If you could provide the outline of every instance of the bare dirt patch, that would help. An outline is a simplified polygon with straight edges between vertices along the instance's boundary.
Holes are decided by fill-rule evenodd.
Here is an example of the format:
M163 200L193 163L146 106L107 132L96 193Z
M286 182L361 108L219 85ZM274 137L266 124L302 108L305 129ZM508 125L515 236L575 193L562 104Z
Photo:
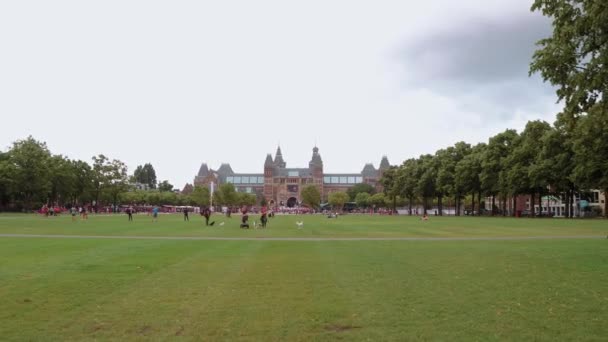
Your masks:
M325 326L325 330L327 331L336 332L343 332L362 328L361 326L349 325L332 324L332 325Z

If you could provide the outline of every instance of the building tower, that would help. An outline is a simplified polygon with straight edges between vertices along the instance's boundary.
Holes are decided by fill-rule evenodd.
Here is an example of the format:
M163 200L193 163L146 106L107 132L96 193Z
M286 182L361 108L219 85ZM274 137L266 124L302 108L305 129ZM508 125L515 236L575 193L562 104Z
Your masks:
M313 152L311 160L309 163L309 168L311 172L313 180L313 183L318 189L322 199L323 199L323 176L324 178L323 169L323 163L319 151L318 147L315 146L313 149Z
M273 181L274 163L271 154L267 154L267 156L264 165L264 184L263 193L264 197L270 205L270 201L274 200L276 201L273 191Z
M283 159L282 153L280 147L278 145L274 161L275 166L279 168L285 168L286 166L286 164L284 160Z

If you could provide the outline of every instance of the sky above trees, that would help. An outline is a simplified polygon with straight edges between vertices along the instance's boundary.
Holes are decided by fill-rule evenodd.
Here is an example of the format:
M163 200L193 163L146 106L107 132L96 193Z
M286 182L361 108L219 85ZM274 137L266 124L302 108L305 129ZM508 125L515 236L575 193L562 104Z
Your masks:
M51 150L84 161L100 153L126 162L131 173L138 164L153 163L159 179L167 179L179 189L192 180L202 161L216 167L228 161L236 172L260 172L266 153L273 152L279 142L288 166L307 166L314 143L320 146L326 172L358 172L367 161L377 164L385 153L393 164L464 141L474 144L509 128L522 130L528 120L542 119L552 123L559 108L554 91L537 76L527 77L535 42L552 32L548 20L530 10L530 0L461 1L439 0L417 1L308 1L299 3L261 0L213 2L107 1L95 3L72 1L3 2L0 6L0 97L0 150L6 151L13 141L31 136L46 142Z

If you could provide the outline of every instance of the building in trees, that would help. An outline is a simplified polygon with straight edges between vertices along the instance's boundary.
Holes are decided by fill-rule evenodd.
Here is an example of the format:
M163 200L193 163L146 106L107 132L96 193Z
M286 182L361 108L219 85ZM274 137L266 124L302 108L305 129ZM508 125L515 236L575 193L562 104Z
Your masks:
M318 148L314 147L311 159L308 166L303 168L288 168L281 151L278 146L274 159L268 154L263 165L263 173L235 173L229 164L223 164L216 170L210 169L207 164L203 163L194 179L194 185L209 185L212 181L217 185L224 183L232 183L239 192L255 193L260 199L265 198L268 202L273 201L278 205L293 207L302 201L301 190L307 185L317 185L323 201L327 201L329 193L340 191L345 192L356 184L363 183L370 184L379 191L381 186L379 181L384 171L390 167L387 157L383 156L377 170L371 163L366 164L359 173L323 173L323 162Z

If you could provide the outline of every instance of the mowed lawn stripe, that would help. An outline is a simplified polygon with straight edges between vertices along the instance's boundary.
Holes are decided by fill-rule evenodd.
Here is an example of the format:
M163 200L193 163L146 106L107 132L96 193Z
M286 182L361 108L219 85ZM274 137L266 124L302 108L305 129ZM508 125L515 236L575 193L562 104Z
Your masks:
M608 221L596 219L584 220L552 219L523 219L496 217L432 217L427 221L421 221L418 217L400 216L391 216L347 215L334 219L329 219L322 215L292 215L280 216L270 219L268 229L239 229L240 216L234 215L231 219L215 214L213 220L217 223L212 227L205 227L199 217L193 215L191 222L184 222L180 215L161 215L158 223L152 223L150 217L137 214L134 223L129 223L124 215L91 215L88 221L73 221L67 216L48 218L30 215L1 214L0 219L0 234L78 235L147 236L247 237L251 238L264 237L448 237L537 236L608 235ZM296 221L304 221L303 229L297 229ZM258 218L253 214L250 218L251 225Z

